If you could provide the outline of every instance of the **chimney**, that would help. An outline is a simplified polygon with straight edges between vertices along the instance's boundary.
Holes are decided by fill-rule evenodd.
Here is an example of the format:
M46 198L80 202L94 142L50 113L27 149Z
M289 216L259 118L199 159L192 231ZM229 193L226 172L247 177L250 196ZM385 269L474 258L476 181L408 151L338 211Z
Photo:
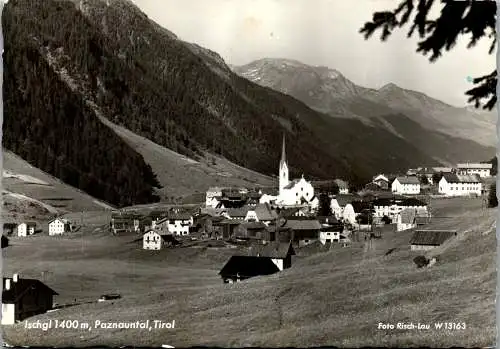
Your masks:
M11 280L12 279L8 278L5 281L5 290L10 290L11 288Z
M14 274L13 275L13 281L14 283L18 282L18 274L16 273Z

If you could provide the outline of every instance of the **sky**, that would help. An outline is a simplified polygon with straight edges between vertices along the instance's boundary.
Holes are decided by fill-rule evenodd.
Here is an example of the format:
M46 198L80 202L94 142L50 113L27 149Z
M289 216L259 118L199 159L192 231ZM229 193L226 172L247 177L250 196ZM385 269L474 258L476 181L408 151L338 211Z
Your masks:
M379 88L391 82L403 88L419 91L455 106L465 106L467 99L463 92L473 87L467 76L476 77L491 73L497 64L495 54L488 54L489 42L485 41L470 49L466 49L467 37L460 41L453 50L445 54L436 62L430 64L429 59L416 51L418 38L406 39L407 27L395 33L385 42L381 42L377 33L367 42L358 31L374 12L396 8L400 0L181 0L133 0L151 19L174 33L182 40L195 43L219 53L228 64L242 65L261 58L283 58L294 59L313 66L326 66L337 70L353 82L364 87Z

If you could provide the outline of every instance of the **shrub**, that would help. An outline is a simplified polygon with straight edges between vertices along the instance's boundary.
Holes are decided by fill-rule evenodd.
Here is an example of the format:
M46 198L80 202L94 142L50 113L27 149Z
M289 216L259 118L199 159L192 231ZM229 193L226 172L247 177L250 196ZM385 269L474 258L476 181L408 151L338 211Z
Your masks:
M417 266L417 268L421 268L426 266L427 264L428 266L429 260L424 256L421 255L416 257L413 260L414 262Z

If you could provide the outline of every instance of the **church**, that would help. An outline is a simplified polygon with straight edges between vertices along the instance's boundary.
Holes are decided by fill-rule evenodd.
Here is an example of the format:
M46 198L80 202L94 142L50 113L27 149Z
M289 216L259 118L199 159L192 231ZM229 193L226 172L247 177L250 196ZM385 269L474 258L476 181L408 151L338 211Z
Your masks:
M300 179L289 180L289 170L286 158L285 136L283 136L282 154L279 166L279 193L276 199L276 205L283 206L308 205L313 209L317 208L318 200L314 194L314 189L311 183L305 180L303 174Z

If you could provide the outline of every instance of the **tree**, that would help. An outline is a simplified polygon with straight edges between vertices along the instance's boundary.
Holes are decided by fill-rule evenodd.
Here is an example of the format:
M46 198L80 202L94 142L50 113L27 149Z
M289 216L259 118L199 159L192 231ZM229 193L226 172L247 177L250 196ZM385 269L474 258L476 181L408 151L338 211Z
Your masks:
M319 200L318 215L321 216L330 216L332 215L332 211L330 205L330 200L327 194L323 193L319 195Z
M419 178L421 184L424 185L428 185L429 183L429 181L426 175L421 175Z
M490 187L488 199L488 207L490 208L494 208L498 206L498 202L496 190L496 182L494 182Z
M437 173L434 173L432 176L433 183L437 184L441 179L443 177L443 173L441 172Z
M414 19L407 36L411 37L417 30L421 40L418 43L417 51L425 56L430 53L429 61L434 62L442 55L443 50L449 51L455 46L457 38L461 35L471 35L467 48L473 48L478 41L484 38L491 41L489 54L493 53L496 45L496 1L492 0L449 1L441 0L443 5L439 17L433 19L429 18L430 11L437 1L431 0L402 0L396 10L373 13L372 22L368 22L359 30L366 40L370 38L376 30L382 30L381 40L386 41L396 28L401 28L409 24L410 18ZM468 102L474 102L476 108L480 108L482 100L487 100L482 109L493 110L497 100L496 92L497 78L497 70L489 74L473 79L473 83L477 86L466 92L469 97Z

